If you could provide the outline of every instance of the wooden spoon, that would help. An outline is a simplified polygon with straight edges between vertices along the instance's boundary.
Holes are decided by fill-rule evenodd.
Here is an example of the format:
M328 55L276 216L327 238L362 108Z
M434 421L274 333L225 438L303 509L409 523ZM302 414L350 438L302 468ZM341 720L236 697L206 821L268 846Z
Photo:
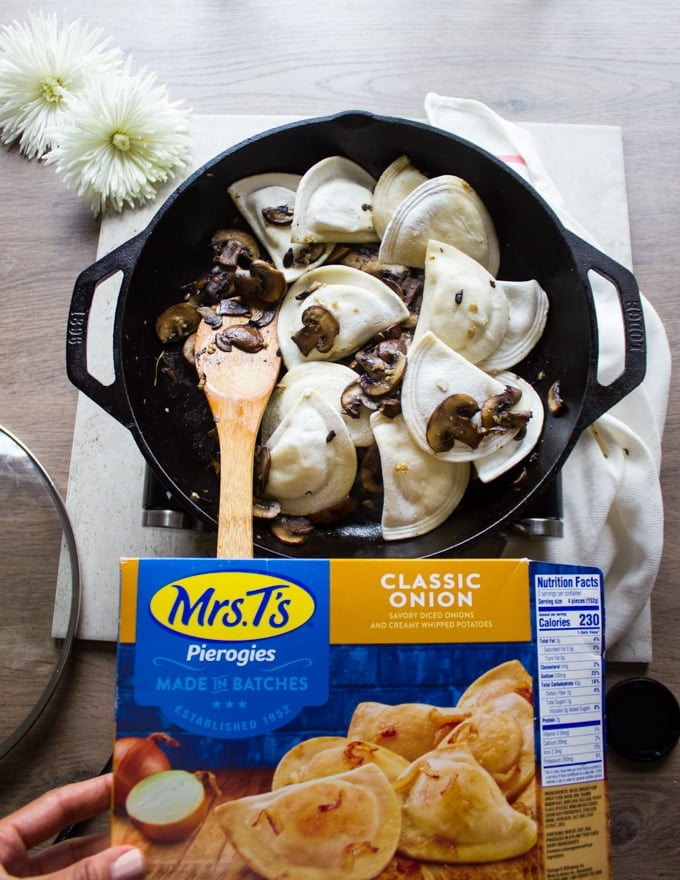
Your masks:
M232 342L230 350L223 350L225 334L247 334L253 329L247 318L236 316L223 316L221 327L215 327L203 319L196 332L195 350L196 368L214 418L220 446L220 485L217 551L217 558L251 558L253 554L253 525L252 521L254 456L258 431L263 412L278 377L281 359L278 347L277 325L278 313L277 307L273 319L264 326L254 328L262 337L262 347L258 350L244 350Z

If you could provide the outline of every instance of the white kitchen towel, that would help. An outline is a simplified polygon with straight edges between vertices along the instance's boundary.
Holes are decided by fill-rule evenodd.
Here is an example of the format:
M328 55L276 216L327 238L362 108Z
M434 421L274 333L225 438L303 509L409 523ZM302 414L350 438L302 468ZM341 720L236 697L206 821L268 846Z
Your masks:
M583 432L563 469L564 537L536 542L513 538L508 543L505 556L527 556L548 561L599 566L605 576L606 641L608 652L624 637L648 602L656 579L663 548L664 511L660 484L661 442L666 415L671 371L670 349L663 324L647 299L642 296L647 342L647 371L643 383ZM565 226L595 246L599 246L589 232L569 214L559 190L546 171L530 133L478 101L429 93L424 103L429 123L474 143L498 157L527 180L551 206ZM619 373L621 356L620 305L611 295L610 283L594 274L591 279L597 310L600 344L598 378L605 385Z

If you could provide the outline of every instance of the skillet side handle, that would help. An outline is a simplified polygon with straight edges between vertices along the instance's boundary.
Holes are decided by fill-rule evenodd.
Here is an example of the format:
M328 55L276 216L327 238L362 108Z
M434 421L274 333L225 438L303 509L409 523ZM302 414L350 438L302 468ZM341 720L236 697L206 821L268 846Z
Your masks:
M132 423L132 416L124 389L123 383L114 360L114 381L106 386L89 372L87 360L87 346L90 314L98 285L118 272L123 272L123 285L139 253L145 236L139 235L110 252L82 272L76 280L68 315L66 346L66 369L69 380L82 392L129 429Z
M584 281L588 284L587 273L593 271L611 282L617 292L620 304L624 342L624 364L621 374L605 386L594 379L589 389L580 419L580 430L585 429L636 388L645 378L647 357L646 334L642 301L637 281L629 270L569 230L564 230ZM598 327L598 339L603 329Z

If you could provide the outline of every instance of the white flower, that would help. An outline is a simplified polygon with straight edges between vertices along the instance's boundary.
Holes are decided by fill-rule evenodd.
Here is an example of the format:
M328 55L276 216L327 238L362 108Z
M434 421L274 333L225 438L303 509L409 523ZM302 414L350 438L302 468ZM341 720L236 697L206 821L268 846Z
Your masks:
M0 140L7 145L19 141L19 149L29 158L40 157L53 145L50 133L59 129L68 97L79 95L93 77L110 75L122 65L123 55L118 49L107 49L108 41L100 41L101 29L92 30L79 20L67 25L59 26L56 15L29 13L26 21L13 23L0 28Z
M189 111L181 108L181 102L170 103L165 87L155 85L155 76L144 69L133 76L129 57L120 75L91 82L88 92L69 100L69 113L59 133L58 141L45 158L46 163L54 164L68 186L98 214L110 208L121 212L125 206L134 207L153 198L157 191L157 185L172 178L176 170L188 161L191 149Z

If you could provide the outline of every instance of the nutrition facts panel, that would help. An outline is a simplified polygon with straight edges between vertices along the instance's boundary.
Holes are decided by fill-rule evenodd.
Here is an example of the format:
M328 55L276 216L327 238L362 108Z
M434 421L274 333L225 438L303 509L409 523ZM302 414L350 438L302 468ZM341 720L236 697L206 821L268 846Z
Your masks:
M562 574L555 573L555 567L543 574L539 563L534 568L535 585L542 783L544 787L604 779L604 721L603 717L604 671L602 658L603 620L602 575L598 569L569 570Z

